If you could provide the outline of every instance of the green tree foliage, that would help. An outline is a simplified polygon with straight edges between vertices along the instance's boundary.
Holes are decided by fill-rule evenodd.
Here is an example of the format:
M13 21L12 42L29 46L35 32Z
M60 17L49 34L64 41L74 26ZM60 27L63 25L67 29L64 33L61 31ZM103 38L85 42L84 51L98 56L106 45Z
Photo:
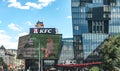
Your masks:
M102 60L103 64L102 66L105 71L107 70L110 71L114 70L116 68L120 68L120 35L116 37L115 36L111 36L101 45L102 49L103 56L102 58L103 62Z
M7 69L7 64L4 62L2 57L0 57L0 65L1 65L5 68L3 69Z
M94 67L90 68L90 70L88 71L99 71L99 67Z

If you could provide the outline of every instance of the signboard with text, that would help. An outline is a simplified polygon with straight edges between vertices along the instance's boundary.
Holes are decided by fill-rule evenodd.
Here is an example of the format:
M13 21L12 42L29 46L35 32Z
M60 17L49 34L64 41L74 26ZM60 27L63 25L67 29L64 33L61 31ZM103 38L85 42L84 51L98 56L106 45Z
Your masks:
M30 34L56 34L56 29L54 28L30 28Z
M44 68L49 69L51 67L57 66L56 65L58 60L56 59L43 59L43 64Z

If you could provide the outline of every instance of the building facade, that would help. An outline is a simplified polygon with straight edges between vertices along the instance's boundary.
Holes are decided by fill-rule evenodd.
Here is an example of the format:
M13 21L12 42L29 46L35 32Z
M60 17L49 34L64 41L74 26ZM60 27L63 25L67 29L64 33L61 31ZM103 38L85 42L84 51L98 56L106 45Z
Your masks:
M71 0L72 17L73 33L74 47L75 53L75 57L78 63L82 63L92 61L99 61L101 56L101 52L100 52L98 47L104 40L108 38L108 36L113 35L117 35L120 31L120 0Z
M7 65L9 64L9 60L6 60L10 57L7 55L5 55L6 51L5 47L2 45L0 48L0 57L2 57L4 61Z
M12 68L16 71L19 69L24 69L25 66L23 65L25 65L24 60L25 59L17 59L17 49L5 49L7 50L7 54L9 57L7 59L8 63L9 62L8 66L11 68Z
M62 45L60 51L59 55L60 53L59 57L58 64L66 64L67 61L74 60L74 56L73 43L73 38L63 38L62 41ZM67 55L66 56L66 54L67 54Z
M24 68L24 60L18 59L16 58L17 54L17 50L15 49L4 49L6 48L2 45L0 48L0 57L2 57L4 61L7 65L8 67L8 71L10 68L16 70L14 69L19 69Z
M44 26L43 22L40 22L38 21L35 26L35 28L30 28L30 33L28 35L24 35L20 37L19 38L18 47L17 58L20 59L24 59L25 61L25 71L29 70L32 71L39 71L44 70L46 71L51 69L53 68L57 69L55 68L58 60L60 51L59 50L61 47L62 34L57 34L56 29L57 28L44 28Z

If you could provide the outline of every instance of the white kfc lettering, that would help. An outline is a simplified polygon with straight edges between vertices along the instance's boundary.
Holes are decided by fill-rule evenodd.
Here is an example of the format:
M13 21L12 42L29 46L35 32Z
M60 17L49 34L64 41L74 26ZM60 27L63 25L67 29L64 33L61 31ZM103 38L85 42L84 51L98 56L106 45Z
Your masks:
M51 29L48 29L48 33L52 33Z
M44 29L40 29L39 33L44 33Z
M52 33L51 29L40 29L39 33Z

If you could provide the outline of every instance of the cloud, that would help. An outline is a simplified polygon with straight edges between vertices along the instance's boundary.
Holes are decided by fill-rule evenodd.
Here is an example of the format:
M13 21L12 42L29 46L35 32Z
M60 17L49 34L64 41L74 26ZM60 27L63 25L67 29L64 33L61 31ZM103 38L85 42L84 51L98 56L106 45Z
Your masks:
M65 18L71 19L72 17L73 16L68 16Z
M18 37L26 35L28 35L28 33L26 32L21 32L23 33L19 33L18 36Z
M0 30L0 47L2 44L5 48L10 49L17 49L18 43L19 42L14 42L12 41L13 39L11 36L7 35L6 31L4 30Z
M18 34L17 37L15 37L9 36L5 30L0 30L0 47L2 45L7 49L17 49L18 47L18 39L20 36L27 35L29 33L23 32Z
M33 24L29 21L26 21L28 22L26 22L24 23L31 26Z
M50 3L56 1L54 0L38 0L38 3L32 2L26 2L25 5L22 6L21 3L16 0L8 0L9 4L8 7L12 7L22 9L28 10L29 9L32 7L32 8L41 9L49 5Z
M0 34L5 34L6 32L4 30L0 30Z
M15 36L16 41L17 39L18 41L19 37L30 34L26 32L21 32L23 33L19 33L16 38Z
M8 25L9 28L16 31L21 31L22 28L17 25L16 25L13 23L12 23Z

